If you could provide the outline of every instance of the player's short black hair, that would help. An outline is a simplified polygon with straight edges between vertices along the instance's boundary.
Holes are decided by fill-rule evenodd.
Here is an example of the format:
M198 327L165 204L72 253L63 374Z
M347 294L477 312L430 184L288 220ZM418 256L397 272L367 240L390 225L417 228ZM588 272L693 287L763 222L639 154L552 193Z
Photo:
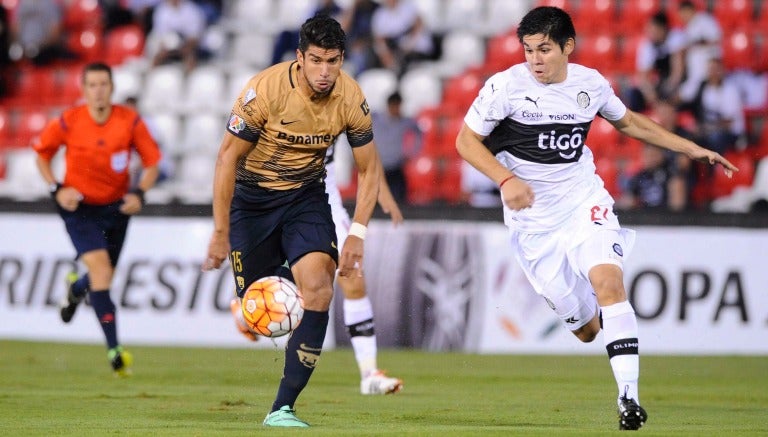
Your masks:
M576 34L575 29L571 18L569 14L560 8L547 6L543 6L532 9L524 16L519 25L517 31L517 35L522 44L523 37L532 35L541 34L554 40L563 50L568 39L576 39Z
M300 30L299 35L299 50L303 53L312 45L325 49L338 49L343 53L345 49L346 40L346 36L339 22L333 18L325 14L318 14L305 21Z
M112 81L112 70L110 66L104 63L100 62L94 62L86 65L83 70L81 80L84 84L86 75L89 72L95 72L100 71L107 72L111 83Z
M654 24L662 28L667 29L670 27L669 18L665 11L660 10L651 16L650 21Z

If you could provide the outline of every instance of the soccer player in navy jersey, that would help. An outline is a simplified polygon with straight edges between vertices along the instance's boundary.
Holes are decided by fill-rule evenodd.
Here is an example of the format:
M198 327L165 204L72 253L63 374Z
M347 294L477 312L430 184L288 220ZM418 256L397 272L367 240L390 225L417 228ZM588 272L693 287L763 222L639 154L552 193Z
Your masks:
M264 426L307 427L307 423L295 417L294 405L318 363L327 327L336 269L341 278L361 274L365 233L378 197L381 166L373 138L371 115L363 93L356 81L342 70L346 37L338 22L322 14L309 19L301 26L297 59L269 67L250 79L235 102L218 155L214 180L213 214L214 228L209 245L204 269L218 268L226 257L230 259L238 296L242 296L249 285L261 277L277 274L294 280L304 297L305 310L301 324L293 331L286 347L283 375L272 408L263 422ZM355 209L347 238L339 254L335 229L324 183L326 151L342 133L346 133L358 171L358 189Z
M456 146L460 156L499 185L503 203L504 219L509 230L515 256L538 294L543 296L568 329L583 342L593 342L602 327L603 339L618 388L619 429L636 430L646 422L647 414L640 405L638 388L639 366L637 321L623 284L623 263L634 243L634 232L621 227L613 209L614 201L596 173L591 150L585 143L590 124L597 115L604 117L623 134L688 156L693 159L711 164L721 164L729 176L738 169L720 155L668 131L645 116L630 110L616 97L608 81L596 70L567 62L576 47L576 34L571 18L565 11L555 7L539 7L530 11L520 22L517 33L525 52L526 61L494 75L488 80L468 111L456 140Z

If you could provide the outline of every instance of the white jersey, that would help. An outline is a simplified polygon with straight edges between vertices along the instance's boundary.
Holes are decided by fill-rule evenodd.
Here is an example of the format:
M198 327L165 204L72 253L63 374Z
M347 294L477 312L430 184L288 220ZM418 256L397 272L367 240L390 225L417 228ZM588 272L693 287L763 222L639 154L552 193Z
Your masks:
M533 188L535 199L532 208L516 211L504 207L505 224L515 230L531 233L549 232L568 220L577 206L591 198L610 196L603 187L603 182L596 173L592 154L585 142L591 123L598 113L608 120L618 120L625 115L627 108L614 93L608 81L598 71L576 64L568 64L566 81L553 84L542 84L533 77L526 62L494 75L485 83L464 119L468 127L478 134L486 137L484 143L502 164Z
M335 169L335 164L333 160L333 152L334 146L330 146L327 152L325 164L326 170L325 184L334 223L336 228L337 242L337 247L341 250L347 237L351 221L349 214L343 204L340 192L336 182Z

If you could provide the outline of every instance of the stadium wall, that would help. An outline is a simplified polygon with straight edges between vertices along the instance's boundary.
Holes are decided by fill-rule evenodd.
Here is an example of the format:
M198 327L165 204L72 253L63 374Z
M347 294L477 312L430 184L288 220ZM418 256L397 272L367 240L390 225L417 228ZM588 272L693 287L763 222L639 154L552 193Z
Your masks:
M385 219L373 220L366 242L365 269L374 305L380 346L489 353L538 353L549 354L604 353L601 340L584 346L562 327L543 299L536 296L510 254L506 228L497 221L413 219L396 229ZM756 227L651 226L639 224L637 241L626 265L626 286L639 318L642 352L656 354L768 354L768 271L761 255L768 244L768 229ZM145 216L134 218L111 292L121 314L118 328L124 344L244 347L250 344L236 332L227 306L234 290L229 269L202 273L200 269L212 224L208 217L174 217ZM103 337L90 309L81 310L69 326L58 319L57 303L65 294L64 277L76 264L61 220L55 215L17 212L0 214L0 338L101 343ZM349 344L340 317L336 317L326 341L326 347ZM259 341L254 347L274 347L271 341ZM334 312L340 311L341 299L335 299Z

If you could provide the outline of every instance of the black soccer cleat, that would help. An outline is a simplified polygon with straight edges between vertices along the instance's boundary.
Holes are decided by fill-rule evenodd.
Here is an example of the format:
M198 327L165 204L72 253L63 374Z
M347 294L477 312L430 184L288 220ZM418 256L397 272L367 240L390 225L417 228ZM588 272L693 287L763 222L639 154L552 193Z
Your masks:
M637 430L643 426L647 419L647 413L633 398L627 398L626 395L620 397L618 409L619 423L619 430Z
M78 278L76 273L72 273L66 278L69 285L67 295L60 305L60 314L61 318L64 323L69 323L72 319L79 304L84 300L85 296L79 297L74 296L72 289L74 283Z

